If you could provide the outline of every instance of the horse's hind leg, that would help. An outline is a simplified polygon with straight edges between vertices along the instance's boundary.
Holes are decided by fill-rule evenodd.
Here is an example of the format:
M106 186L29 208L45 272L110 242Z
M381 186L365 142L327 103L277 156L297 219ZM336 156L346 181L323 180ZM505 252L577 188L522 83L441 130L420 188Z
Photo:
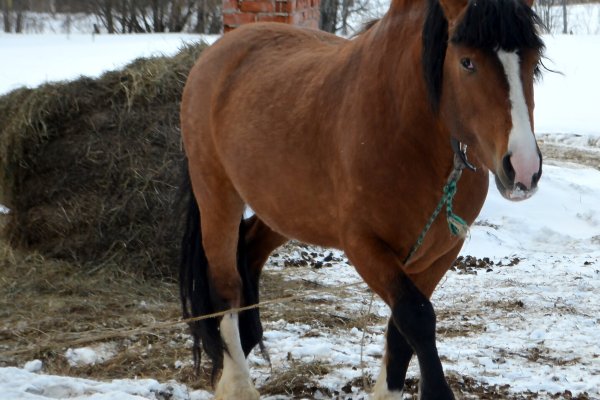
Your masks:
M243 247L246 263L245 268L245 274L243 274L244 298L243 306L259 303L259 280L263 267L272 251L289 240L271 229L255 215L244 221L240 231L240 237L245 237L244 246L238 246L238 248ZM260 319L259 308L249 311L245 311L240 314L240 326L247 328L240 331L241 337L242 347L246 355L258 344L259 344L264 357L269 361L268 354L262 340L263 333ZM238 249L238 261L241 253Z
M248 251L248 266L251 276L257 280L261 273L262 269L270 254L278 247L286 243L288 238L274 231L255 215L246 220L246 243Z
M245 241L243 236L239 237L243 230L240 226L244 204L227 179L215 180L216 173L209 177L192 179L192 184L200 211L202 243L206 259L207 269L205 286L208 290L213 311L221 311L239 307L244 304L244 253ZM245 356L256 343L249 345L250 349L243 349L240 331L249 330L248 323L259 324L254 329L259 340L262 333L260 322L251 317L244 320L234 311L223 316L218 324L218 331L209 332L200 330L204 348L212 357L216 368L222 360L222 373L215 390L215 398L221 400L258 400L259 396L250 378L249 371ZM214 340L214 336L220 336L220 340ZM207 349L207 345L215 347L221 347Z

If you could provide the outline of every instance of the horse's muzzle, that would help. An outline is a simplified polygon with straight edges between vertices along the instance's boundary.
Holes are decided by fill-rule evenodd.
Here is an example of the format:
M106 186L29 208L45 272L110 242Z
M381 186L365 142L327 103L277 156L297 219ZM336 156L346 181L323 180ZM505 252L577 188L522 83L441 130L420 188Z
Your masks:
M527 169L516 171L513 163L511 153L506 153L502 160L501 167L496 171L495 178L496 185L501 194L507 199L513 201L517 201L524 200L532 196L537 190L537 184L542 174L542 155L538 148L538 159L537 168L531 168L531 166Z

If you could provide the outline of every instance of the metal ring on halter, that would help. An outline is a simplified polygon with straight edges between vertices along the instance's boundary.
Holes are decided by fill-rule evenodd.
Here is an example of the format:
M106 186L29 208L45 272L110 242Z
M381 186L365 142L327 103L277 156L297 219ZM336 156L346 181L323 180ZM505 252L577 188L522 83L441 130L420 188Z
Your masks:
M464 166L466 168L472 171L476 171L476 167L468 161L466 153L466 150L467 146L462 144L462 143L453 137L451 139L451 146L455 154L458 155Z

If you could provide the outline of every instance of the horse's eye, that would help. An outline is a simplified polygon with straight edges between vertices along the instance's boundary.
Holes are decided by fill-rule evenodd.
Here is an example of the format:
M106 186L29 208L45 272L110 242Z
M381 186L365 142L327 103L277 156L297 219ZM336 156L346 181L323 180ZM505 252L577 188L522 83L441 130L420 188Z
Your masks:
M462 58L460 61L462 67L466 70L470 72L474 72L475 71L475 67L473 63L470 58Z

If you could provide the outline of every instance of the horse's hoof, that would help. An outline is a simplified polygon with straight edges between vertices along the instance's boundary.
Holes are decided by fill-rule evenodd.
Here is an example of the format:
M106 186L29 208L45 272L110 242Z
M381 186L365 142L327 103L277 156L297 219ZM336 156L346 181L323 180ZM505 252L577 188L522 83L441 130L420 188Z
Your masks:
M402 400L403 398L403 391L390 391L386 389L387 390L377 390L377 388L371 393L370 398L370 400Z
M250 381L246 384L234 386L232 385L224 385L216 389L214 400L259 400L260 398L259 393Z
M453 392L448 385L444 385L446 386L436 389L438 390L424 391L421 392L419 398L421 400L455 400L456 398Z

